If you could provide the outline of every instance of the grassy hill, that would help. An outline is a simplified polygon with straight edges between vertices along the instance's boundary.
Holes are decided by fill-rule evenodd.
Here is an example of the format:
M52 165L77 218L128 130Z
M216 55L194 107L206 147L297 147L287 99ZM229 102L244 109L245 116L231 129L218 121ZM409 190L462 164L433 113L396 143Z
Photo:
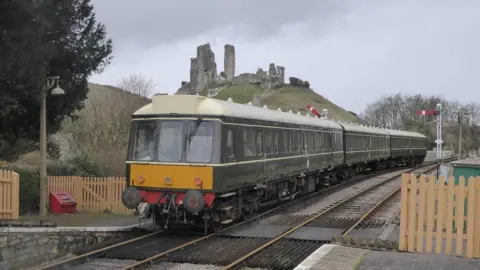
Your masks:
M233 85L226 88L213 98L224 100L226 100L231 97L235 103L247 103L251 101L254 95L258 95L263 105L267 105L271 109L276 109L280 108L284 111L292 110L294 113L299 111L303 114L307 113L306 105L309 104L320 112L324 109L328 109L328 118L341 121L354 122L358 123L363 122L358 117L344 109L331 102L311 89L307 88L293 86L288 84L281 88L277 89L264 89L257 85L252 84L243 86Z

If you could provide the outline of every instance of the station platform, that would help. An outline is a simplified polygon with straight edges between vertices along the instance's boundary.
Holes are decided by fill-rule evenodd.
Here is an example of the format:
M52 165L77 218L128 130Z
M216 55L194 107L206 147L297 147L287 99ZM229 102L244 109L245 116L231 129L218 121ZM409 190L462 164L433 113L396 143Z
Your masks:
M297 270L329 270L333 269L340 270L349 270L353 269L358 270L403 269L415 270L440 269L458 269L467 270L480 269L480 260L474 259L466 259L448 255L439 254L411 253L387 251L372 251L365 249L355 248L332 244L325 244L313 253L294 269Z

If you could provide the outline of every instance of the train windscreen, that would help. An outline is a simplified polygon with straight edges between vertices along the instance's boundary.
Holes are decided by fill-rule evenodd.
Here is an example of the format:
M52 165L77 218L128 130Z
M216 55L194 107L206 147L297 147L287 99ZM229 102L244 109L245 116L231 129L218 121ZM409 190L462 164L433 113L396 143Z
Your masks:
M186 161L196 163L208 163L211 161L213 144L213 122L200 122L196 131L192 136L187 144L186 153ZM196 123L191 121L189 125L189 130L194 130Z
M176 162L207 163L211 162L212 157L214 129L212 122L198 121L166 120L167 121L153 120L142 120L138 121L134 121L135 123L132 127L134 132L133 137L133 148L128 160L137 161Z

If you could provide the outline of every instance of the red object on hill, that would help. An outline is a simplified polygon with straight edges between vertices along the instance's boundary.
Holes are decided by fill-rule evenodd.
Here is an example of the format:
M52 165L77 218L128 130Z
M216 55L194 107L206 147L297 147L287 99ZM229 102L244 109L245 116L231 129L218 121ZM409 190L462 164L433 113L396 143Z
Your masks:
M54 192L50 192L50 208L51 212L57 214L72 213L76 213L76 209L77 203L74 198L70 196L67 192L61 191L56 191Z

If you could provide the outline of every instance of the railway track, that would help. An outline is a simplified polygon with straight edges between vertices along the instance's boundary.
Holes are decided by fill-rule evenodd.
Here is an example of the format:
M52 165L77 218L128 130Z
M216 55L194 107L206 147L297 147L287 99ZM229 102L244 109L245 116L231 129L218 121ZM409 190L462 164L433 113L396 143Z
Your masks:
M306 206L293 205L282 214L271 215L267 217L263 216L261 220L256 220L254 224L240 224L234 228L229 228L219 233L213 234L207 237L203 241L185 245L150 257L143 256L144 259L123 269L140 269L148 267L158 261L166 261L176 263L187 263L221 265L226 265L225 269L231 269L241 266L247 266L251 268L292 269L307 256L322 245L331 241L332 237L346 231L352 226L357 226L356 221L360 219L375 203L364 209L355 209L354 204L362 202L357 199L362 195L369 195L371 200L382 198L400 183L392 184L394 179L398 179L401 174L407 172L414 172L425 167L435 167L429 163L416 168L402 170L393 175L362 188L357 186L357 190L352 194L348 194L345 198L329 203L325 210L317 214L303 215L294 215L298 208ZM350 209L351 214L357 214L357 220L341 218L340 212L344 214ZM238 233L242 228L247 230L251 228L258 229L256 232ZM383 196L377 193L383 190ZM304 226L312 224L317 226ZM141 255L135 259L141 259ZM327 224L327 227L320 227Z
M166 259L171 262L207 263L219 265L228 265L233 259L229 259L224 255L227 253L233 256L237 254L244 254L263 246L271 248L262 252L266 257L277 257L268 255L271 250L281 249L289 251L301 257L312 252L324 243L330 242L332 235L324 241L319 240L291 239L283 237L282 241L273 237L247 237L229 236L225 233L242 226L282 224L278 226L289 226L296 230L298 226L303 227L305 221L313 215L295 215L299 208L306 210L304 206L314 204L319 201L323 201L323 207L337 208L340 199L340 205L366 191L374 186L362 185L364 180L384 174L389 171L384 171L380 173L372 173L358 176L351 180L314 193L276 207L225 229L221 232L204 236L196 235L187 235L173 234L161 231L148 234L143 236L107 246L61 261L38 268L43 270L50 269L64 269L99 258L126 259L139 261L122 269L136 269L148 267L157 260ZM327 225L333 228L345 226L353 222L342 219L340 214L339 216L329 215L327 219L318 219L331 210L327 210L313 220L320 225ZM405 172L417 170L417 168L409 169L403 168L390 169L390 174L394 173L398 175ZM337 191L350 189L350 193L346 192L348 197L343 199L335 195ZM240 262L246 261L248 266L255 265L249 257ZM281 222L277 217L284 217L287 223ZM342 207L343 211L347 211L349 207ZM424 163L423 167L434 162ZM269 265L262 261L261 265ZM284 215L289 213L294 215ZM362 192L358 192L359 188Z

